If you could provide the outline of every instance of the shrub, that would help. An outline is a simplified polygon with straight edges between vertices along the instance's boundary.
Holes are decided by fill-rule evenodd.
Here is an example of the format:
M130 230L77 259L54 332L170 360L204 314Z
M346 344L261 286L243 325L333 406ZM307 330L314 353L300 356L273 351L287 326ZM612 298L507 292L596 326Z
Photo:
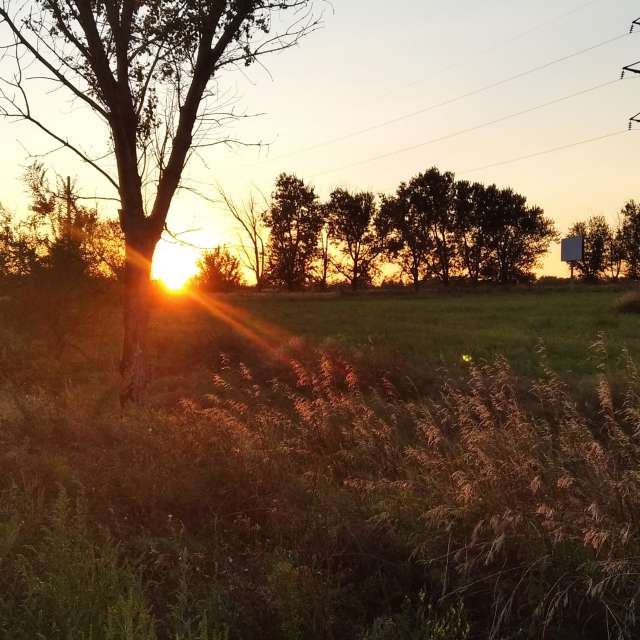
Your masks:
M197 284L205 290L213 292L228 292L238 288L243 284L243 279L239 260L223 247L217 247L209 251L206 251L199 262L199 267L200 271L196 278Z
M629 292L621 297L615 302L614 307L615 311L619 313L628 313L635 314L640 313L640 293L636 292Z

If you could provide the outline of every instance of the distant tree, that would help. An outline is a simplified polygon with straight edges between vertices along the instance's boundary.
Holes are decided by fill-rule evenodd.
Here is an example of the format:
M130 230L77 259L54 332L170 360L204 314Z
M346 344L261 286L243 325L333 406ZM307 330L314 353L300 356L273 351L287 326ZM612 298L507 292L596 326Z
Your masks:
M410 192L406 183L401 183L394 196L381 195L381 205L375 221L375 225L379 240L384 242L388 259L400 266L402 274L409 277L414 289L418 290L420 286L432 272L432 260L434 245L425 220L424 211L416 207L410 197Z
M240 287L243 283L240 261L234 256L224 247L218 246L211 250L204 252L198 264L199 272L196 278L196 284L204 290L212 292L228 292Z
M263 224L266 207L260 212L256 200L252 194L248 202L238 205L222 191L222 197L228 211L239 226L240 234L240 246L241 258L244 266L254 277L256 290L261 291L264 285L266 274L266 256L265 243L266 231Z
M606 252L606 272L608 277L614 281L618 281L622 272L626 254L625 247L623 229L620 222L614 228L610 228L610 232L607 239Z
M542 208L527 206L527 198L509 189L498 190L495 186L487 187L484 204L486 220L487 246L491 252L485 263L484 270L486 275L503 284L529 279L533 277L533 270L538 264L541 257L547 252L551 242L557 239L557 233L553 221L545 217Z
M372 225L377 215L375 194L368 192L352 193L345 189L338 188L332 192L327 206L329 226L343 259L333 261L337 271L346 278L353 291L369 283L376 263L384 249L384 243Z
M268 248L268 265L270 277L275 284L291 290L303 289L310 279L312 264L318 253L318 238L324 224L323 209L319 204L315 190L294 175L282 173L278 176L270 208L265 212L263 220L270 232Z
M488 221L492 219L492 208L496 206L497 200L497 190L494 186L487 189L484 185L477 183L472 184L466 181L458 181L455 187L455 226L456 252L463 268L472 282L477 283L482 275L485 264L490 256Z
M594 216L585 221L578 222L571 227L569 234L573 236L581 236L584 240L584 255L582 260L575 263L576 268L581 276L587 281L595 281L605 274L607 267L607 255L611 234L611 230L604 216Z
M640 279L640 203L631 200L626 203L621 212L622 220L622 238L626 268L625 273L628 278L635 280Z
M456 257L455 234L455 203L456 199L455 178L454 174L450 172L442 173L434 167L416 176L410 180L406 188L408 200L413 208L418 212L429 236L431 247L431 268L433 272L444 284L448 284L455 268Z

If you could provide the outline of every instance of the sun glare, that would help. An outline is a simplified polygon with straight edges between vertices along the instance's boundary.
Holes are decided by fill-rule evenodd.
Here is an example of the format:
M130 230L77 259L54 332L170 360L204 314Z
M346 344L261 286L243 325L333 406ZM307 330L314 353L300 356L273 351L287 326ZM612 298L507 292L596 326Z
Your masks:
M154 279L160 280L167 289L173 292L178 292L183 289L190 279L197 273L198 269L197 264L198 256L195 250L185 246L172 244L165 242L161 242L158 246L154 257L153 266L153 275Z

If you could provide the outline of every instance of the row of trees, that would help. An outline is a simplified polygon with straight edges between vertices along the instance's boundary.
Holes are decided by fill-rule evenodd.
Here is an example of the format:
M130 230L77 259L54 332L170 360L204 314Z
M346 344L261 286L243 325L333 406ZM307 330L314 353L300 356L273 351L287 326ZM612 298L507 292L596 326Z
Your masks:
M254 199L240 207L225 197L229 211L239 224L242 240L236 252L218 246L202 255L198 284L208 289L227 292L244 284L244 273L249 272L258 290L266 286L296 290L311 286L327 287L331 282L346 282L355 290L369 285L384 272L385 264L398 265L401 279L417 288L430 279L447 284L453 279L507 283L530 279L537 263L557 235L553 224L538 207L527 206L526 198L507 189L455 180L454 174L433 168L400 185L393 196L337 189L322 203L311 186L292 174L279 175L271 201L260 208ZM75 183L58 175L51 182L42 164L36 162L27 169L24 180L31 202L29 217L18 222L0 205L0 275L52 274L58 283L85 276L120 277L124 266L123 236L116 221L99 217L97 207L84 206ZM584 280L640 278L640 204L630 200L613 226L601 215L574 224L568 233L584 237L584 258L573 266Z
M401 184L395 194L377 196L370 192L354 192L341 188L335 189L325 203L320 201L313 187L294 175L282 173L277 179L271 202L260 213L254 200L240 207L225 197L229 210L240 225L242 238L240 255L245 267L253 274L257 289L269 285L299 291L313 283L325 288L332 279L346 280L353 289L365 287L381 274L383 265L391 263L400 267L402 278L417 288L427 280L438 280L447 285L453 278L465 278L475 282L482 280L509 283L532 278L535 266L557 236L553 222L544 216L542 209L528 205L526 198L509 189L456 180L453 173L440 171L434 167Z
M242 240L235 255L221 246L203 254L199 284L213 290L230 290L243 283L243 268L252 274L257 289L267 286L297 291L313 285L325 288L332 282L346 282L355 290L367 286L382 275L386 264L398 265L402 279L417 288L427 280L438 280L447 285L452 279L485 280L506 283L530 279L535 266L557 235L553 224L538 207L528 206L526 198L510 190L455 180L455 175L432 168L401 184L392 196L336 188L325 202L321 202L312 186L292 174L279 175L270 201L261 208L254 199L240 207L225 197L226 206L239 224ZM75 184L57 176L52 185L42 164L29 166L24 178L31 200L31 213L27 219L16 223L5 210L0 219L0 273L55 272L58 280L68 281L68 276L99 275L117 276L122 272L124 255L122 235L117 222L99 218L97 209L83 206Z
M640 279L640 204L632 200L625 204L614 227L602 216L594 216L585 221L578 222L571 227L570 235L581 236L584 240L584 250L583 259L575 263L575 268L583 279L593 281L604 278L616 281L622 276L635 280Z

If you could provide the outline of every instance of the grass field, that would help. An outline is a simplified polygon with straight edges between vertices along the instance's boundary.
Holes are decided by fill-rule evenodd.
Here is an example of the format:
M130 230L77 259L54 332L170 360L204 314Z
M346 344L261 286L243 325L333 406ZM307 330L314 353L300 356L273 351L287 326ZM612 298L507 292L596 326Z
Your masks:
M151 330L152 381L147 404L121 410L117 397L120 318L117 292L107 287L56 291L31 285L0 293L0 636L14 640L253 640L467 640L471 638L634 638L638 636L637 580L640 552L640 372L623 351L640 360L640 316L613 311L622 290L610 287L470 293L340 296L236 295L195 299L158 294Z
M465 354L482 361L503 354L518 372L528 376L536 371L536 349L541 342L545 345L551 364L558 372L571 378L587 376L597 371L589 350L602 333L606 336L613 359L619 358L624 347L634 355L640 355L640 322L637 316L616 313L612 307L621 294L619 289L599 288L571 290L547 290L506 293L498 291L481 294L435 294L417 298L410 296L352 298L348 296L325 299L274 298L237 300L238 305L249 310L251 314L288 331L293 335L319 341L329 338L345 346L359 348L374 347L411 363L418 368L459 367Z

